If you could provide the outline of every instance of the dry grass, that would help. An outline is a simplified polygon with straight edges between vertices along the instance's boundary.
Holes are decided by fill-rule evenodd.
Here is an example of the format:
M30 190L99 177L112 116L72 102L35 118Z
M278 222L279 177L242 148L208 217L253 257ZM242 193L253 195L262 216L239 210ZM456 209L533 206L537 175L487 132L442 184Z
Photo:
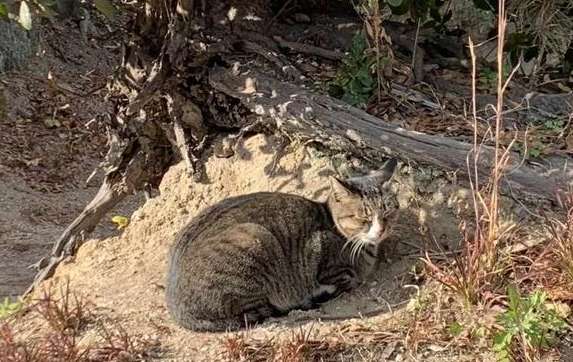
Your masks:
M491 126L484 137L480 136L479 123L477 119L476 92L477 77L475 48L470 38L469 42L472 64L472 110L474 130L473 148L468 157L468 171L472 193L474 215L473 220L464 220L461 224L461 230L464 237L462 255L454 258L453 267L449 269L440 267L427 256L424 260L432 276L456 292L470 305L488 301L499 287L498 282L507 269L507 258L500 253L500 245L511 243L517 224L503 224L500 220L500 184L504 173L510 163L511 151L515 138L506 148L502 144L501 138L503 126L503 118L502 114L504 94L511 79L518 67L505 79L503 73L503 51L498 51L497 58L498 73L497 80L497 99L495 124ZM486 183L480 177L482 149L487 137L492 137L495 143L492 164L489 178ZM498 49L504 49L507 22L504 1L499 1Z
M519 225L514 223L504 223L500 215L501 206L500 187L503 175L509 169L511 153L516 137L505 147L503 139L503 103L505 90L520 64L504 80L503 69L503 51L507 21L504 1L499 1L497 64L498 68L496 118L484 136L479 130L476 112L476 61L473 42L469 42L472 59L472 92L473 98L474 148L468 156L468 167L473 199L473 218L463 220L461 226L464 237L463 254L454 258L453 267L439 266L427 256L424 260L430 275L453 291L475 310L492 311L495 304L503 313L494 313L494 320L476 328L486 331L483 335L491 337L496 330L511 336L514 331L505 329L496 323L496 318L512 316L511 322L518 326L526 322L518 319L524 317L511 310L505 290L508 285L515 284L519 289L533 293L541 287L553 299L573 301L573 224L573 191L559 198L565 215L561 218L547 218L545 223L551 233L551 242L522 250L521 254L511 255L504 246L510 246L524 238ZM480 179L482 149L487 136L495 142L491 171L487 180ZM420 333L419 330L436 332L435 328L422 326L423 318L418 318L416 328L411 328L419 335L426 336L430 332ZM529 346L528 355L541 354L541 346ZM433 327L437 322L434 316L425 316L434 320L427 324ZM467 326L457 325L457 330L467 330ZM519 353L507 357L519 359ZM464 324L476 324L469 319ZM538 227L543 228L544 224L541 220ZM496 340L495 345L500 346L500 342ZM544 323L540 319L535 323Z
M80 362L121 361L140 360L158 349L157 344L149 340L128 334L124 329L117 325L97 321L90 302L72 292L67 284L56 295L51 288L45 291L39 299L33 301L20 313L16 314L4 322L0 327L0 361L21 362L49 362L53 361ZM41 335L24 337L21 332L16 332L15 327L24 315L31 319L44 325L46 332ZM80 341L85 331L91 326L98 323L98 342L93 345L82 345Z
M225 361L243 361L256 362L260 361L287 362L320 361L339 361L343 355L346 360L379 360L384 354L385 347L401 339L401 334L373 326L363 326L355 324L343 327L336 333L332 333L327 336L314 335L312 327L301 327L285 337L274 335L267 338L255 338L250 336L249 332L234 333L224 338L221 344L223 349L222 356Z
M296 331L293 331L289 337L284 339L276 339L272 337L268 339L257 339L249 338L248 333L241 333L230 335L223 340L223 352L224 358L230 361L272 361L283 362L326 361L333 360L340 354L350 347L342 342L337 340L316 339L311 336L312 332L312 328L306 329L301 328Z
M559 215L545 216L545 226L549 234L549 240L545 243L529 250L526 255L517 259L516 278L520 284L531 290L540 287L550 295L551 299L566 302L573 302L573 190L570 190L559 197L561 211Z
M568 14L573 8L573 2L566 0L527 0L523 1L511 1L509 7L509 11L514 17L518 32L532 34L533 38L533 43L539 47L538 65L540 65L542 58L547 54L554 54L563 55L573 37L573 18Z
M553 249L558 258L559 264L562 268L564 275L568 278L569 286L573 291L573 190L569 190L568 193L559 198L563 215L562 219L556 218L549 218L547 222L553 241Z
M95 317L91 311L93 307L89 301L71 292L69 283L60 289L59 299L52 289L47 289L42 292L42 296L34 304L33 310L39 315L39 317L47 323L49 328L60 335L65 335L78 336L85 328L89 323L93 322Z

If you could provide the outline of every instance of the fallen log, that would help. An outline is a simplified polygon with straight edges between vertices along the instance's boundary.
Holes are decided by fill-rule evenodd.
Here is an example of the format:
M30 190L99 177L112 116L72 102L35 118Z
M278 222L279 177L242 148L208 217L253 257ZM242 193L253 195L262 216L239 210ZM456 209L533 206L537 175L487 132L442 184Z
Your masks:
M410 131L383 121L363 111L331 97L312 93L301 86L278 80L252 69L244 72L219 67L211 69L209 77L210 86L227 95L238 99L245 106L260 117L262 121L290 135L306 140L314 140L332 149L351 153L363 157L378 159L391 155L402 159L462 173L468 175L468 153L472 151L473 145L457 141L449 138ZM503 179L503 191L513 195L533 196L555 201L556 192L573 185L573 166L563 158L556 158L537 164L523 162L521 155L513 152ZM480 179L484 181L488 181L494 157L494 148L484 145L480 147L477 167Z

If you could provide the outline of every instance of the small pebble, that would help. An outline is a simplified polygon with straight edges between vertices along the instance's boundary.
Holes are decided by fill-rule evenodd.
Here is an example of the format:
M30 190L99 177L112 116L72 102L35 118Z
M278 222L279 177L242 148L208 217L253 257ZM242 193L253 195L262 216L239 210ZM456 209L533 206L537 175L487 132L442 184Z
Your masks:
M304 23L306 24L311 22L311 18L307 15L302 13L298 13L294 14L294 20L299 23Z

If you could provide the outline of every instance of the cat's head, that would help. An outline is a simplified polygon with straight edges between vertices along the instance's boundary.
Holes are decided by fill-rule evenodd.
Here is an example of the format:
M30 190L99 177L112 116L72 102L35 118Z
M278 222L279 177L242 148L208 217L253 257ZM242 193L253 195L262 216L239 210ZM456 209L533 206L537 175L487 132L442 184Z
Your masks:
M331 176L330 192L327 203L338 231L348 240L360 244L377 244L381 242L387 237L396 218L398 205L394 194L388 190L387 186L396 168L397 162L394 158L385 163L381 169L366 176L341 180Z

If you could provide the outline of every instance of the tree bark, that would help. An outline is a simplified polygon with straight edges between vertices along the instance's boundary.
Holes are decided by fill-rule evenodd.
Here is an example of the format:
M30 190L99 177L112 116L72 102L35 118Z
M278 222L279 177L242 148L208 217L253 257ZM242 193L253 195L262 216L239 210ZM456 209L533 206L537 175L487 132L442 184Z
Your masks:
M278 80L251 69L247 72L238 72L217 67L210 72L210 84L216 89L239 100L265 122L287 134L308 140L315 140L330 148L350 152L360 157L380 159L388 155L468 175L468 154L473 150L473 145L444 137L424 134L404 129L386 122L329 96L314 94L299 86ZM554 200L557 191L569 187L573 187L573 166L564 159L556 158L538 165L523 163L521 157L516 153L512 153L503 182L505 192ZM485 145L480 147L478 162L479 179L488 182L493 158L493 148ZM246 84L255 84L246 88Z

